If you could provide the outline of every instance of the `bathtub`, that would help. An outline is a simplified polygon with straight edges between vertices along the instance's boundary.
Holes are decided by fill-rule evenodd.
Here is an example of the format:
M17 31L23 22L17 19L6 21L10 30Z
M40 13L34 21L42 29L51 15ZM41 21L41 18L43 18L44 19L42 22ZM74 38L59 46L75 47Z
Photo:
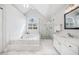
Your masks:
M12 40L14 41L11 40L8 46L8 50L23 51L36 51L40 49L40 35L38 34L27 34L29 35L24 35L23 38L22 38L19 40Z
M22 38L22 40L40 40L40 35L38 34L24 34Z

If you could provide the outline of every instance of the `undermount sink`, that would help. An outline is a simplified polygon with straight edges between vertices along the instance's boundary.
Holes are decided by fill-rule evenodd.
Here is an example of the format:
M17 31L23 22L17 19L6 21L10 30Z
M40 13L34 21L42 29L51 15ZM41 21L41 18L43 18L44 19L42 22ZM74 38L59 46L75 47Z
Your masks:
M70 38L77 38L75 36L69 33L68 33L62 32L64 33L58 33L55 35L61 36L59 37Z

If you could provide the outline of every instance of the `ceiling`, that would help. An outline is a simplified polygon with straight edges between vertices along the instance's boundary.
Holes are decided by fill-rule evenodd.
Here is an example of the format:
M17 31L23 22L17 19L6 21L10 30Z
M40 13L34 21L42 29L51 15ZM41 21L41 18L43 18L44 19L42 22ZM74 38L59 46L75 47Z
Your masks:
M58 12L56 11L58 11L67 5L63 4L16 4L14 5L21 13L25 14L23 13L27 13L30 8L34 8L38 10L39 12L45 16L52 15L50 14L54 15L54 14Z

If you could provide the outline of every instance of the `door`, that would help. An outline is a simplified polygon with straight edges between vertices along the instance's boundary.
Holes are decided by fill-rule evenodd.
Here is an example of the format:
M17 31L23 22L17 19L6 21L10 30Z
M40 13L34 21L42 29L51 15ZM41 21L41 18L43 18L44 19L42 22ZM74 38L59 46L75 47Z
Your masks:
M0 52L2 52L2 43L3 45L2 40L2 8L0 8Z

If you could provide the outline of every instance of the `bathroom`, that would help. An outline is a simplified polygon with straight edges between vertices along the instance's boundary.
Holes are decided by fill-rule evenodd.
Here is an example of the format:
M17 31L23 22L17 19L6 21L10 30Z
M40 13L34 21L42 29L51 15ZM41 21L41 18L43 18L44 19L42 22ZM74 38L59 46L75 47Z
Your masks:
M3 55L20 55L18 54L25 55L30 55L28 54L37 55L78 55L79 53L79 42L78 44L79 39L79 35L78 31L79 32L78 28L67 27L65 23L69 16L73 16L73 14L78 13L79 13L78 10L79 6L79 5L75 4L0 4L0 25L1 23L0 28L1 26L0 31L1 31L0 36L1 40L0 38L0 54ZM72 11L70 15L68 12ZM77 11L73 11L71 10L77 10ZM66 16L67 14L68 16L68 17Z

